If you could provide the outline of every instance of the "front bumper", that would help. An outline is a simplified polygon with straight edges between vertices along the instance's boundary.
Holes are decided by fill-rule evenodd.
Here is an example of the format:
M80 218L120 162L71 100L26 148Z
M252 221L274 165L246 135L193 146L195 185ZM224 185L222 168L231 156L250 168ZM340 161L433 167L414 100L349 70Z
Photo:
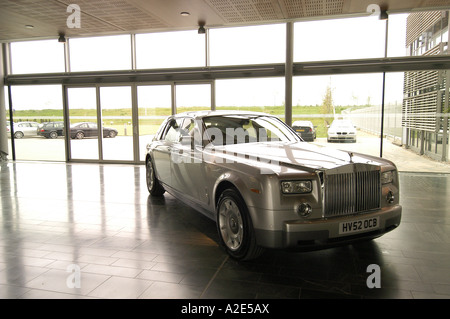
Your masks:
M399 226L401 220L402 208L399 204L369 213L309 221L305 220L284 221L282 230L271 230L255 229L258 245L268 248L292 248L302 250L318 249L323 248L343 245L358 241L376 238L394 229ZM377 228L372 229L365 231L359 231L346 235L339 234L339 227L342 222L351 222L370 218L378 218L379 223Z
M339 134L335 134L331 135L328 135L327 141L328 140L329 142L336 141L356 141L356 135L352 134L343 134L337 135Z

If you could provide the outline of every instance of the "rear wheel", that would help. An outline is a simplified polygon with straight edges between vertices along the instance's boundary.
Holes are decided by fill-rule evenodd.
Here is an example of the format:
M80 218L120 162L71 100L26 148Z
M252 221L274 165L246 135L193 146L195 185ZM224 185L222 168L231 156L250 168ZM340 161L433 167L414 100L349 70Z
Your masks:
M240 194L234 189L227 189L220 196L216 210L218 231L221 244L232 258L239 260L248 260L256 258L264 252L264 249L256 244L256 239L253 227L247 207Z
M50 131L49 137L53 139L57 138L58 136L57 132L52 131L51 133Z
M23 132L19 131L17 132L15 132L14 137L17 139L23 138L24 136Z
M146 161L146 180L147 186L149 193L153 196L162 196L165 192L164 188L163 187L159 182L156 177L153 164L150 157Z
M85 135L84 134L83 132L77 132L75 136L76 139L83 139Z

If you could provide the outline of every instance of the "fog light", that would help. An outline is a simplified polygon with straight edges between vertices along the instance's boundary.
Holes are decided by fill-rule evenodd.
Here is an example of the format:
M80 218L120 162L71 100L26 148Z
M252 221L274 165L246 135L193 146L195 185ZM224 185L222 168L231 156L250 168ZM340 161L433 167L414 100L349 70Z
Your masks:
M299 205L297 209L297 213L302 217L308 217L312 212L312 208L309 204L303 203Z
M392 191L389 191L386 197L387 204L388 203L390 204L394 202L395 198L395 197Z

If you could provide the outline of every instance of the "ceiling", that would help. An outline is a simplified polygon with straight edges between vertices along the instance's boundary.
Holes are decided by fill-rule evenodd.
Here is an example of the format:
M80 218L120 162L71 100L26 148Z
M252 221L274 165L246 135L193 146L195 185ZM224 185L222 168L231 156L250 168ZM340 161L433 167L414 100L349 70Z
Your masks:
M202 23L206 28L239 25L243 25L311 19L338 17L349 15L369 15L381 8L386 8L389 13L447 9L450 9L450 0L0 0L0 42L48 38L56 38L62 33L69 37L160 31L195 29ZM80 7L79 16L80 20L76 20L77 12L67 7L74 3ZM183 16L180 12L188 12L189 16ZM79 21L79 28L75 23Z

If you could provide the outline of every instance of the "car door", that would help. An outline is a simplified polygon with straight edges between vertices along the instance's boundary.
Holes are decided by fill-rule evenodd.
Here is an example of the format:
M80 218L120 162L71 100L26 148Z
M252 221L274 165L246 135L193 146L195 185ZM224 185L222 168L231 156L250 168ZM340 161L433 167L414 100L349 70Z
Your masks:
M29 126L27 128L27 136L35 136L37 135L37 131L39 124L36 122L28 122Z
M173 187L172 176L172 150L175 143L179 142L179 130L181 125L183 121L183 118L173 118L168 120L166 125L161 136L160 140L156 142L152 152L152 158L157 177L161 182L168 186Z
M193 118L186 118L184 121L180 130L180 137L178 143L174 143L172 151L172 181L175 188L180 192L201 204L207 205L206 204L207 183L202 160L202 141L198 124Z
M93 123L87 123L87 135L85 136L93 137L97 137L98 135L98 128L97 124Z
M24 136L28 136L32 135L31 132L31 128L32 130L31 124L29 122L26 122L19 124L20 130L23 134Z

